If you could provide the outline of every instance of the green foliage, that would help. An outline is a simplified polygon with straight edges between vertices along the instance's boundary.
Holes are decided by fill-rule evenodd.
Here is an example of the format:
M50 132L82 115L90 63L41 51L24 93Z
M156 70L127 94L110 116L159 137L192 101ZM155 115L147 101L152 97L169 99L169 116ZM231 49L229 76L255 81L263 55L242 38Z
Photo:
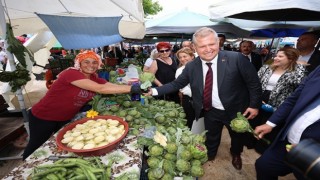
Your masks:
M20 64L25 68L26 68L26 66L25 53L29 54L30 59L33 63L34 62L32 54L26 49L20 41L16 39L13 33L13 31L11 25L12 24L7 23L6 26L6 39L8 44L7 51L8 51L15 55Z
M158 1L154 2L151 0L143 0L143 8L145 16L152 15L154 15L163 10L162 6L159 5Z
M11 87L11 92L15 92L22 86L26 85L28 81L32 80L31 79L29 73L29 71L22 67L23 66L18 65L16 70L11 72L9 71L4 71L0 72L0 81L3 82L9 82L9 84Z

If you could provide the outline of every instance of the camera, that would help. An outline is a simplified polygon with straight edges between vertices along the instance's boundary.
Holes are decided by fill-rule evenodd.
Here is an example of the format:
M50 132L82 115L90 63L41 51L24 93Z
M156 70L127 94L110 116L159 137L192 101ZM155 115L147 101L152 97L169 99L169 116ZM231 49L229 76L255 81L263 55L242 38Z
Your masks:
M312 139L304 139L296 146L291 149L287 155L285 159L285 162L291 167L295 169L304 175L307 179L314 180L319 179L320 177L320 143Z

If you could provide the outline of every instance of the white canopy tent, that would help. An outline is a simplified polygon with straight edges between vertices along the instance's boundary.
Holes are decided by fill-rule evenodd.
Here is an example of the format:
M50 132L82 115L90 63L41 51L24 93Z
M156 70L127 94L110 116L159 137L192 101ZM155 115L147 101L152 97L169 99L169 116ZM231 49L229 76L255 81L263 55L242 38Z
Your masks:
M240 0L236 1L230 0L224 0L222 1L217 1L210 6L209 5L209 10L212 17L218 18L222 18L226 17L233 18L250 20L267 21L320 21L320 0L257 0L253 1L249 0Z
M51 35L43 35L43 37L50 37L47 42L40 40L43 33L49 30L46 24L39 18L37 14L40 14L56 16L65 16L81 18L82 17L117 17L122 16L118 25L118 34L125 38L137 39L141 39L145 36L144 14L141 0L92 0L88 1L80 0L0 0L0 24L1 28L0 35L5 38L6 30L6 22L10 22L15 35L40 33L38 37L40 41L35 41L27 46L35 52L40 49L45 48L46 52L50 46ZM16 93L25 121L27 120L26 110L21 89L18 89ZM6 69L13 72L16 68L15 67L14 58L12 54L8 52L8 56L9 62ZM10 93L6 86L2 92L2 96L5 93ZM87 26L88 31L95 28L92 26ZM7 43L5 43L5 47L7 47ZM30 61L26 63L30 65ZM3 83L7 85L9 83Z
M80 0L1 0L2 5L6 11L6 20L10 19L16 35L36 33L42 29L47 29L46 25L35 13L42 14L60 16L87 17L111 17L122 16L119 25L119 31L121 36L125 38L137 39L141 39L145 36L144 14L141 0L92 0L88 1Z
M216 32L221 33L228 34L233 36L242 37L247 37L250 33L250 32L240 28L230 23L224 22L216 22L210 21L209 17L204 15L192 12L186 9L178 12L154 19L146 21L146 35L155 34L171 34L175 33L186 34L192 34L198 29L202 27L209 27L213 28Z
M297 26L310 29L311 28L316 28L320 27L320 1L316 0L304 0L306 1L288 0L285 1L281 0L257 0L253 1L249 0L240 0L236 1L228 0L220 0L213 3L208 7L210 14L211 19L213 19L232 23L237 26L244 29L251 30L270 28L279 28L279 24L284 25L280 28L288 28ZM245 14L249 14L249 16L242 16ZM300 19L304 18L304 20ZM276 26L272 25L276 24Z

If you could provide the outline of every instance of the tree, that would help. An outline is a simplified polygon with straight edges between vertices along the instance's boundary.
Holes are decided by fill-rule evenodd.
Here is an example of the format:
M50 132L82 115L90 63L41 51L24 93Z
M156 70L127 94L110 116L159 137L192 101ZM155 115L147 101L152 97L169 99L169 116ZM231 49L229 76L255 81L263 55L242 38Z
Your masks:
M162 5L161 7L159 3L158 2L158 1L153 2L153 0L143 0L143 8L145 15L145 17L150 15L154 15L163 10Z

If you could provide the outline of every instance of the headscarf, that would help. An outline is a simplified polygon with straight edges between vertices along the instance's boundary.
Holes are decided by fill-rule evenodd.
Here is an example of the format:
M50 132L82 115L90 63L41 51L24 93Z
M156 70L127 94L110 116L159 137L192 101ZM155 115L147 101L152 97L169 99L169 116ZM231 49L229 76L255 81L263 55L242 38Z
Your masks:
M84 50L86 51L81 52L75 57L74 68L80 70L80 63L84 60L89 58L98 61L99 65L99 67L100 67L102 63L101 58L100 56L93 51L88 50Z

